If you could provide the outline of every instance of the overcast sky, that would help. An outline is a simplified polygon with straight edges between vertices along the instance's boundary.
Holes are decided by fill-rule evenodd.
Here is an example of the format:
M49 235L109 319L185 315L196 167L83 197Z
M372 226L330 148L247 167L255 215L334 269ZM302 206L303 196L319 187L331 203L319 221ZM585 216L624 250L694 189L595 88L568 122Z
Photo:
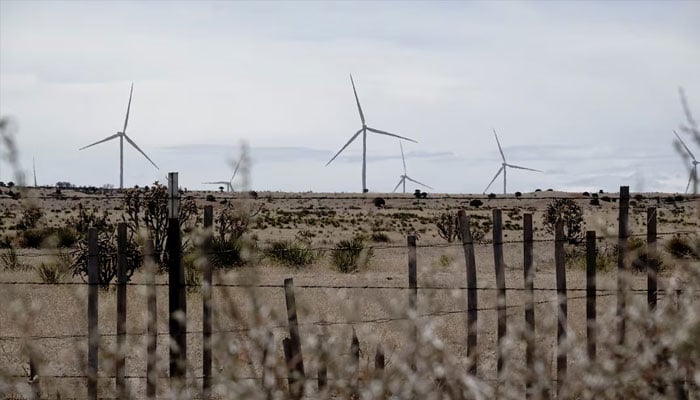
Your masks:
M492 131L495 127L509 162L545 171L541 173L513 170L508 173L508 192L540 189L617 191L620 185L629 185L632 191L684 191L689 170L673 146L673 130L685 122L677 87L684 86L695 118L700 118L700 2L553 2L191 2L0 1L0 115L14 118L22 165L29 172L35 157L39 184L52 185L59 181L98 186L119 183L119 147L117 139L82 151L77 149L122 130L131 82L135 85L127 134L160 166L159 171L125 143L125 187L163 181L167 171L179 171L181 184L191 189L208 187L200 182L229 179L242 140L251 146L253 188L263 190L333 192L361 190L361 139L353 143L328 167L323 166L361 126L348 74L352 72L368 125L417 140L418 144L404 143L408 175L435 188L434 192L481 193L502 163ZM397 138L368 136L368 186L371 191L391 192L403 172ZM1 163L0 180L13 180L8 164ZM502 192L500 179L489 191ZM700 154L700 147L687 139L690 148Z

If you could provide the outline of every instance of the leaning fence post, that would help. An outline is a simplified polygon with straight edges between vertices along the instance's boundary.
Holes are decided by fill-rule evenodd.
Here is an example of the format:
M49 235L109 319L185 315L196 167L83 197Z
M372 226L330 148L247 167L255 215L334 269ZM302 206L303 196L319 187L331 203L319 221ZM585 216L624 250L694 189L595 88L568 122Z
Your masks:
M561 391L566 377L567 369L567 353L565 347L565 343L567 336L567 295L564 244L566 240L564 234L564 219L558 219L555 225L555 254L556 276L558 310L557 317L557 396L561 396Z
M88 378L88 399L97 400L98 349L100 337L98 323L98 298L99 268L98 237L96 228L90 228L88 232Z
M416 371L416 357L415 353L418 348L417 312L417 266L416 243L416 235L410 235L407 237L408 251L408 269L409 291L409 315L412 319L411 324L412 353L410 356L410 365L412 370Z
M493 209L493 241L494 259L496 280L497 292L497 316L498 322L497 335L498 339L497 348L497 374L500 381L504 363L502 351L503 339L506 334L507 325L506 306L506 297L505 270L503 254L502 229L502 213L500 209Z
M156 395L157 372L156 367L157 360L156 356L157 342L157 299L155 282L156 266L154 260L154 246L152 241L149 237L145 244L145 255L147 302L148 317L147 322L147 371L146 394L149 399L154 399Z
M212 371L212 309L211 304L212 292L212 269L210 261L210 255L212 242L213 210L213 206L209 205L204 207L204 228L205 239L203 245L203 255L204 261L202 269L203 280L202 287L202 296L203 312L202 316L203 332L202 344L203 350L203 398L207 400L211 397Z
M657 251L657 213L655 207L649 207L647 210L647 298L649 310L653 310L656 308L657 300L657 277L659 265L659 261Z
M126 223L118 223L117 230L117 349L116 372L116 380L117 394L119 399L126 399L127 397L125 382L125 350L124 345L125 341L127 304L126 299L127 290L126 267L126 253L127 231Z
M597 262L596 235L596 231L586 231L586 314L587 352L590 361L596 360L596 344L597 340L596 329L596 282Z
M301 398L304 392L305 376L298 323L297 314L297 310L294 293L294 286L292 277L284 280L284 287L290 337L288 341L289 358L288 361L289 368L295 378L292 382L290 378L290 395L294 398Z
M528 213L523 215L523 239L524 269L525 305L525 322L526 358L526 398L530 397L533 383L534 365L535 324L534 313L534 280L533 257L533 237L532 214Z
M170 369L171 387L174 389L182 384L182 380L185 376L186 368L186 299L184 283L184 275L181 250L181 235L179 223L179 209L180 203L178 185L178 172L170 172L168 176L169 205L168 212L169 217L167 243L169 279L169 326L171 343L170 344Z
M470 362L469 373L476 376L477 370L476 350L477 342L477 281L475 257L473 241L470 226L470 219L464 210L459 210L458 215L459 227L461 233L465 258L467 286L467 352L468 362Z
M618 257L618 277L617 281L618 287L618 292L617 315L619 326L618 344L624 344L626 332L626 313L627 279L628 281L626 263L625 259L627 254L627 244L629 233L628 229L629 195L629 186L620 186L619 213Z

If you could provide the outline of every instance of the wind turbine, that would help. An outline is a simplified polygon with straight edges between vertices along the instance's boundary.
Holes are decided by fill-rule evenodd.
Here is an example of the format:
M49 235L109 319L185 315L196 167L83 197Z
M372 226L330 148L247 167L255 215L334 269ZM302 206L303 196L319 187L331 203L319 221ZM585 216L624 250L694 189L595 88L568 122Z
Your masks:
M507 167L532 171L539 172L543 172L535 169L528 168L507 163L505 156L503 152L497 135L495 129L493 131L495 136L498 147L503 160L502 165L494 177L484 191L484 193L486 192L500 174L503 172L503 182L504 194L506 194L506 171Z
M233 181L235 177L243 159L243 157L241 157L237 163L234 170L233 175L232 175L230 180L228 181L219 181L207 182L203 182L203 184L213 184L224 185L227 187L227 191L229 192L233 192Z
M406 170L406 166L404 154L401 142L399 141L401 152L403 165L404 173L396 186L393 191L395 193L399 186L403 185L403 193L406 194L406 180L410 181L423 186L429 189L433 190L433 188L416 180L415 180L408 176Z
M137 146L135 142L130 139L126 134L126 131L129 117L130 107L133 91L133 84L132 82L128 104L123 130L115 134L104 139L81 148L78 150L82 150L96 145L119 137L120 145L120 184L119 188L123 190L123 160L124 146L123 147L124 138L130 144L146 158L153 165L158 169L159 169L157 165Z
M37 183L36 170L35 160L33 157L33 171L34 185L35 189L37 187Z
M687 193L689 188L692 180L693 186L693 194L697 194L697 167L700 162L698 162L692 153L686 145L674 129L674 133L692 160L691 165L692 165L690 174L688 182L685 191Z
M377 129L367 126L363 112L358 97L352 76L350 73L350 78L360 117L362 124L362 126L339 151L335 155L326 165L327 166L335 159L362 133L363 149L362 180L363 193L367 193L366 176L366 155L367 145L366 147L367 131L369 131L378 134L390 136L417 143L415 140Z

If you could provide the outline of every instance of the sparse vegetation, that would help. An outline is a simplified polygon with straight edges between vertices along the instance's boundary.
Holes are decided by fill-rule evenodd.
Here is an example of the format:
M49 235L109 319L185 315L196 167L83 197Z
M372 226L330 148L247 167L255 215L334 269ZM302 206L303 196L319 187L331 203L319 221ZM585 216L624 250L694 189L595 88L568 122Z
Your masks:
M562 219L564 222L564 235L568 242L572 244L577 244L581 243L584 237L583 228L583 211L576 201L571 199L554 199L547 207L543 216L543 225L548 233L554 234L555 225L558 220Z
M307 243L297 240L290 241L286 240L281 240L279 241L272 241L264 252L267 258L284 265L292 267L301 268L306 266L312 263L316 260L317 256Z
M342 240L337 243L331 254L331 261L338 271L345 273L348 273L356 271L362 267L366 267L374 254L372 247L366 247L364 239L359 236L357 236L350 240Z

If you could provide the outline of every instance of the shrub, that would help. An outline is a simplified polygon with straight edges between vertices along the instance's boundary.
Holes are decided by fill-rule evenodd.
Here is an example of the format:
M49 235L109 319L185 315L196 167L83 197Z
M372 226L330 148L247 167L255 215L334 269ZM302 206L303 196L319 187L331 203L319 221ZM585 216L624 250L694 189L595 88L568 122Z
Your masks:
M62 282L65 278L71 267L70 255L66 253L59 253L56 260L49 262L41 262L39 266L35 268L38 275L42 282L50 284L57 284Z
M488 199L494 199L496 198L496 194L495 193L491 193L488 195Z
M548 233L553 234L555 229L556 222L560 219L564 219L564 235L568 242L572 244L580 244L585 236L582 230L583 218L583 212L579 205L572 199L556 199L548 205L543 216L543 225Z
M449 243L453 242L456 238L461 238L461 234L459 230L459 226L458 215L455 213L443 213L437 218L436 224L438 231L439 236L446 240Z
M331 256L332 264L341 272L346 273L353 272L362 266L366 266L374 255L372 247L365 247L364 238L357 236L350 240L341 240L332 251Z
M33 229L37 227L39 221L44 215L43 211L39 208L35 206L31 206L24 209L17 225L17 230L22 230Z
M675 235L665 243L665 247L666 251L674 257L681 259L685 258L700 259L700 255L688 236Z
M245 263L241 254L242 246L240 240L226 240L219 237L212 238L212 245L210 259L213 266L219 268L230 268L244 265Z
M516 198L520 198L522 195L522 193L518 191L516 193L515 191L515 196Z
M617 265L617 255L618 253L616 245L598 245L596 248L596 271L606 272L615 269ZM586 247L581 245L569 245L565 247L565 264L574 268L584 269L585 270L587 266Z
M116 232L106 233L98 233L98 258L99 270L98 283L105 289L117 275L117 238ZM72 263L70 268L72 271L73 276L79 276L86 282L88 278L88 244L87 238L82 238L78 243L77 247L72 253ZM133 235L127 237L126 246L124 250L126 257L126 279L129 280L137 268L141 265L143 257Z
M483 205L483 201L482 201L479 199L474 199L470 201L469 205L472 207L477 208Z
M294 241L273 241L265 251L265 255L273 261L292 267L303 267L308 265L315 261L316 255L310 247L305 243L296 240Z
M215 196L211 194L207 194L205 199L206 201L211 202L215 202L216 200ZM223 187L220 188L223 190Z
M596 206L600 206L600 200L597 198L593 198L590 200L590 204Z
M373 232L371 235L371 239L373 242L384 243L390 242L390 239L387 233L381 232Z
M386 204L385 199L381 198L382 197L378 197L373 200L373 205L378 208L382 208L385 207Z
M452 263L453 259L449 256L444 254L440 256L439 261L440 266L445 267L447 267Z
M0 254L0 263L2 263L3 269L10 271L15 271L24 269L24 265L21 261L19 257L15 248L11 247L1 253Z
M185 255L183 259L183 265L185 274L184 278L185 282L186 290L191 293L197 292L200 288L202 283L202 278L198 264L199 260L201 259L201 255L196 253L190 253Z

